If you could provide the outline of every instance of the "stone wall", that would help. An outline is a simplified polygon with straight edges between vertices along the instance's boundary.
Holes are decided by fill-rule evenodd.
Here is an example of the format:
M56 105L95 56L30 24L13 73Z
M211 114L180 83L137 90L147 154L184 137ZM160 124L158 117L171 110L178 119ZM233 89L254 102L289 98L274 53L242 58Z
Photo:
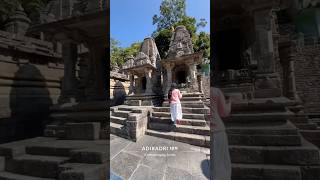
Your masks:
M129 92L130 81L129 80L125 75L115 72L112 71L110 74L110 105L113 106L124 104L124 103L126 96Z
M54 52L52 44L44 41L6 32L0 31L0 142L4 142L42 135L43 128L49 114L49 107L56 102L60 94L60 80L63 75L63 64L59 55Z
M210 75L206 76L202 76L202 85L204 96L206 99L209 98L210 98Z
M296 86L299 96L303 102L305 106L305 111L312 113L320 112L320 45L314 45L312 46L305 46L299 51L295 57L295 66Z

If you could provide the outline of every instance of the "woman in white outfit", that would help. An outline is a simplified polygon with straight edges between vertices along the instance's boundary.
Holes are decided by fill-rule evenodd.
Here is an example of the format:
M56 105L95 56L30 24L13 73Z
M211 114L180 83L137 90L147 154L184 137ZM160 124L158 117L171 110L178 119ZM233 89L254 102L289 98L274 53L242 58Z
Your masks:
M181 123L179 122L182 118L182 111L180 99L182 98L182 95L179 89L177 89L177 85L174 83L173 83L168 93L168 97L170 104L170 106L171 120L174 125Z
M211 144L211 180L231 180L231 163L229 151L227 133L226 135L224 123L222 121L221 117L229 116L231 109L231 101L226 102L225 98L221 90L217 88L211 87L210 92L210 100L211 106L210 104L211 116L211 121L210 125L211 133Z

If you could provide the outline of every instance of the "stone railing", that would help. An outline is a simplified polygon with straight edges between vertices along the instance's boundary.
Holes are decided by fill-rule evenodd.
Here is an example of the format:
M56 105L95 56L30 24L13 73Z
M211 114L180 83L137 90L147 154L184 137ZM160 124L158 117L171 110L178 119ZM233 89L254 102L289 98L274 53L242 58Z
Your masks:
M252 78L252 72L248 69L241 69L237 70L229 69L230 70L222 71L214 71L214 76L215 82L232 82L239 83L247 81L250 81Z
M37 39L24 36L23 35L15 34L3 31L0 31L0 47L3 48L13 49L24 52L29 53L31 53L46 56L57 57L61 57L61 55L54 52L53 44L50 42L45 41Z
M313 47L319 48L320 46L320 38L312 35L296 34L295 34L291 36L291 40L292 38L297 44L299 48L307 46L310 47L310 46Z

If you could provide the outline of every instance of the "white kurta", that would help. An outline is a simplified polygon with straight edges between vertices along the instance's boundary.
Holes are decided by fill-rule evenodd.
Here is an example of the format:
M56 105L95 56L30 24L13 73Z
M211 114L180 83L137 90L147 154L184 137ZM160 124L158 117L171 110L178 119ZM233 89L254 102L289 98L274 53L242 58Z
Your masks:
M175 124L177 119L180 120L182 119L182 112L181 103L172 103L174 104L170 104L171 121L172 120Z

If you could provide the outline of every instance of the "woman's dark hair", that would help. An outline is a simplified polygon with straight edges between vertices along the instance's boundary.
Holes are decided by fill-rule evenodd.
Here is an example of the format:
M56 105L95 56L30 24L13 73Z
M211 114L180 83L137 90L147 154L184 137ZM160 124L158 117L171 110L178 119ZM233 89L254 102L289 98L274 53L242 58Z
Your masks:
M177 88L177 84L176 83L172 83L170 88L168 92L168 98L170 103L170 101L172 93L173 90Z

